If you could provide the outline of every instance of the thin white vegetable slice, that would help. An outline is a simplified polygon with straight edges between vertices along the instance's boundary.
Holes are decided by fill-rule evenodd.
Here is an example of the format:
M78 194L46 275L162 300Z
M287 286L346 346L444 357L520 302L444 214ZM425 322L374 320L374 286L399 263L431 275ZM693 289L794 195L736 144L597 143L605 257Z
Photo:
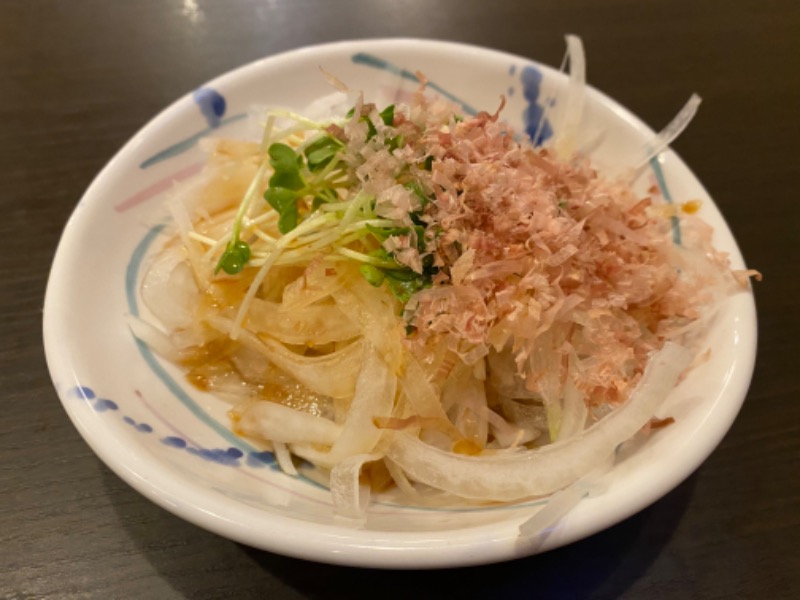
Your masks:
M353 518L363 518L370 498L370 489L368 485L361 484L359 478L363 464L382 459L382 454L359 454L348 458L332 469L330 476L330 487L335 513L341 516Z
M384 457L384 463L392 479L402 493L410 497L417 497L419 494L405 475L401 468L393 461L387 457Z
M566 488L555 493L543 508L520 526L520 535L524 537L530 537L541 534L551 527L571 511L589 492L583 480L579 480Z
M317 227L334 220L330 215L323 215L308 219L280 238L259 269L240 305L230 335L232 339L237 339L241 331L242 323L247 314L251 303L275 262L289 245L297 238L312 231Z
M159 329L150 323L131 315L127 315L126 320L131 331L135 337L143 342L160 356L165 359L175 362L180 361L182 357L180 352L174 345L169 337Z
M265 337L260 337L241 329L239 336L241 343L248 347L261 353L275 365L314 392L334 398L347 398L353 395L363 355L363 342L358 341L327 355L311 357L301 356L292 352L279 342ZM233 320L218 316L209 316L206 322L216 329L224 333L230 333L233 329Z
M342 286L342 279L333 268L332 274L322 260L310 263L302 276L287 284L284 289L281 305L281 311L286 315L294 315L295 311L309 306L316 302L323 300L332 295L333 291Z
M391 416L397 389L397 379L390 371L388 367L373 348L369 347L356 384L355 393L344 425L327 458L333 464L340 462L349 456L372 452L383 433L373 422L374 417L387 417Z
M334 398L346 398L352 396L354 392L360 364L363 359L363 341L358 341L327 355L312 357L300 356L288 350L279 342L266 338L261 338L266 354L273 363L313 391Z
M634 175L633 180L639 177L646 168L652 158L656 157L667 148L686 128L695 116L702 101L700 96L693 93L684 106L666 127L660 132L649 142L645 145L644 156L634 162Z
M599 482L609 470L613 464L613 460L607 459L591 472L565 488L552 495L544 506L539 509L534 515L520 525L519 530L521 538L533 538L545 535L584 498L590 495L596 495L606 487Z
M404 375L400 378L400 382L409 404L414 408L413 413L421 417L435 419L448 422L447 417L442 408L438 392L428 379L424 370L417 360L407 352L405 358L406 366ZM452 433L458 433L457 429L453 426Z
M586 90L586 59L581 38L574 35L566 35L566 40L570 74L564 106L560 111L559 122L555 129L554 148L558 156L566 160L574 155L579 130L585 102Z
M350 278L346 285L330 292L340 310L362 331L364 336L377 350L395 374L399 374L403 371L405 351L402 346L399 330L400 325L396 316L393 299L380 290L371 287L361 276Z
M141 288L141 297L146 306L167 330L190 327L194 322L194 317L198 304L199 291L184 251L178 247L166 249L157 255L144 276Z
M290 443L312 443L328 445L334 444L341 432L342 428L330 420L303 412L271 401L259 401L251 404L244 409L239 416L236 426L238 432L248 436L259 437L273 442Z
M176 226L188 259L188 263L191 267L196 283L199 287L205 287L208 283L209 274L203 263L202 256L202 249L197 242L190 237L189 233L194 231L194 227L189 212L184 204L176 197L167 203L167 207L170 212Z
M487 408L486 410L487 420L491 427L491 431L495 439L493 447L499 445L500 448L512 450L516 448L519 444L527 442L535 437L532 433L509 423L499 414Z
M246 327L248 330L258 333L263 332L284 343L298 345L321 346L327 343L352 339L359 335L359 329L346 318L335 305L323 305L317 304L296 309L289 319L281 304L254 298L251 304Z
M362 331L364 336L377 350L392 372L396 374L405 393L416 414L423 417L431 417L446 420L437 391L428 380L425 372L416 359L403 347L393 301L380 290L373 288L361 277L350 279L349 285L333 291L332 296L342 312Z
M567 376L563 391L561 425L558 437L558 441L562 441L570 439L580 434L585 428L588 412L583 394L577 387L572 379L571 375L574 370L574 361L572 357L570 359L570 371Z
M467 456L450 453L427 445L411 435L401 432L391 432L392 440L387 453L412 479L467 498L510 501L531 496L549 494L568 485L593 469L614 451L617 445L630 438L647 423L663 400L674 387L680 374L691 362L691 353L683 347L668 342L663 348L652 356L640 382L625 404L578 436L563 442L558 442L537 450L502 456Z
M486 395L483 382L473 379L473 367L460 363L453 370L443 387L442 396L442 404L455 406L452 411L455 415L454 424L461 433L463 437L475 443L480 448L485 447L487 442L488 428Z
M288 475L293 476L297 476L298 474L297 470L294 465L290 451L284 443L280 442L273 442L273 448L275 457L278 464L282 471Z

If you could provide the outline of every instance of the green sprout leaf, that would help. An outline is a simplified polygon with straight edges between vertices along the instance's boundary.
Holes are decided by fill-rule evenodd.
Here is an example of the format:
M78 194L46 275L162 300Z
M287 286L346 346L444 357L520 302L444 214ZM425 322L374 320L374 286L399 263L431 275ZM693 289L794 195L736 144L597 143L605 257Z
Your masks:
M298 220L298 214L297 205L293 204L290 208L280 214L278 224L278 228L281 233L285 234L293 230L297 226Z
M377 133L377 130L373 122L367 117L362 117L362 121L365 121L367 124L367 141L371 140Z
M269 181L269 188L264 192L264 197L271 207L279 213L278 229L282 233L287 233L297 227L298 217L297 199L302 195L298 192L306 186L301 171L304 163L302 155L298 155L290 146L280 143L275 143L269 146L268 152L274 172Z
M387 106L384 110L379 113L379 115L385 125L389 126L393 125L395 105L394 104Z
M371 286L378 287L384 282L385 274L382 270L372 265L366 264L362 264L359 269L362 275Z
M270 188L283 188L291 190L300 190L303 186L303 181L298 170L293 171L276 169L269 181Z
M387 273L387 277L397 282L410 282L420 277L421 276L409 268L406 268L401 270L394 270Z
M386 145L390 152L392 152L397 149L403 146L405 141L403 135L398 135L386 139Z
M294 204L296 204L297 196L298 196L297 191L281 187L269 187L264 194L266 200L275 211L282 213L289 209Z
M244 263L248 262L251 256L251 249L248 243L241 240L237 240L233 246L234 249L239 255L242 259Z
M414 294L423 289L430 286L430 283L421 276L408 269L407 271L396 271L386 272L386 281L391 292L403 304L407 303Z
M380 242L385 241L388 237L398 235L407 235L411 230L407 227L376 227L366 223L365 228Z
M268 151L270 158L270 163L274 170L269 182L270 187L279 187L294 190L298 190L304 188L304 182L300 172L300 168L303 163L303 157L295 152L292 148L285 144L279 143L274 143L269 147Z
M271 159L270 164L277 170L297 170L299 157L295 151L291 147L286 144L280 143L274 143L269 146L268 153Z
M296 227L298 220L298 212L297 203L298 193L294 190L278 187L269 187L264 194L266 200L274 210L279 213L278 229L282 233L287 233Z
M308 145L304 151L309 169L313 172L319 171L327 165L330 161L343 147L342 143L338 140L330 136L325 135Z
M218 262L214 272L218 273L220 269L231 276L240 273L250 258L251 254L250 246L245 242L241 240L232 240L227 246L225 251Z
M368 256L384 261L389 261L393 259L386 250L382 248L378 248L378 249L368 252Z

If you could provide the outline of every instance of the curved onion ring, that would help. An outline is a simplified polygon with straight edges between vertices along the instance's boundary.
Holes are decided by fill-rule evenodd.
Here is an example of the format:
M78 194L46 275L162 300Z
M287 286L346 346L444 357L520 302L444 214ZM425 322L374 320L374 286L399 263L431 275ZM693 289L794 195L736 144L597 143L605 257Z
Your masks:
M467 456L444 451L428 445L411 435L401 432L391 432L392 440L386 454L405 471L412 479L463 497L482 500L512 501L531 496L550 494L568 485L589 472L614 452L615 448L638 432L651 418L658 407L675 385L681 373L691 363L692 355L687 349L673 343L668 343L652 356L640 382L626 403L576 437L535 450L500 456Z

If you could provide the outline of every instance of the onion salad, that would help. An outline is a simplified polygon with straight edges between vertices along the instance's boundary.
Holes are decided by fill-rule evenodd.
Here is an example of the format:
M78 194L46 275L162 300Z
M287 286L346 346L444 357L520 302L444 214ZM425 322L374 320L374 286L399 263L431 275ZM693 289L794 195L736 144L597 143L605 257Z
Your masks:
M172 238L149 260L140 293L154 319L130 321L133 332L163 357L182 366L190 383L229 402L232 431L271 451L284 472L312 477L330 487L335 511L344 516L363 517L372 493L393 495L410 504L491 504L545 496L570 488L609 461L619 445L649 426L662 402L702 350L702 337L716 306L757 272L732 272L726 257L711 246L711 228L697 217L697 200L667 205L656 187L637 193L626 178L606 179L593 168L589 158L575 150L585 91L585 63L580 39L568 38L571 78L555 137L539 148L516 135L497 110L470 116L443 99L427 95L424 80L407 104L377 106L352 91L350 111L322 122L283 110L265 112L262 140L203 139L209 162L200 176L171 192ZM700 99L693 97L683 112L642 154L659 152L686 126ZM673 243L673 222L681 227L682 244ZM643 163L627 165L634 174Z

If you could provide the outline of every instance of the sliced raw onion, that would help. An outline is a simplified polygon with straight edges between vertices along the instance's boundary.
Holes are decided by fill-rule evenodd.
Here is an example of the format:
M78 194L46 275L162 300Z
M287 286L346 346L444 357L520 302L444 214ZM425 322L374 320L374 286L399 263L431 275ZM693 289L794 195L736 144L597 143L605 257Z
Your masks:
M475 443L480 448L487 446L488 424L487 416L488 410L485 389L482 381L473 379L473 367L460 363L453 370L443 387L442 396L442 404L454 406L451 412L455 414L454 424L463 437Z
M259 333L263 332L284 343L297 345L320 346L328 343L352 339L359 335L360 331L350 320L346 319L339 309L334 305L315 304L293 310L290 319L279 303L253 298L248 315L247 330Z
M357 454L366 454L372 452L382 435L382 430L375 426L373 419L377 417L389 417L392 412L397 386L397 379L391 372L375 350L369 347L356 385L355 392L345 423L327 458L330 463L339 463L347 457Z
M588 412L583 394L577 387L572 379L571 374L574 369L574 361L570 359L570 371L564 386L562 402L561 424L557 440L562 441L567 440L577 436L585 429Z
M651 159L657 156L662 152L684 131L696 114L701 103L701 99L699 95L693 93L684 106L668 125L649 142L645 146L645 156L634 162L634 179L639 176L649 163Z
M365 463L379 460L383 457L378 454L360 454L347 458L332 469L330 476L330 488L335 512L341 516L353 518L363 518L369 501L370 489L368 485L361 484L359 479L361 470Z
M274 454L277 462L282 471L288 475L293 476L297 476L298 474L293 462L291 453L285 443L280 442L274 442L273 445Z
M559 123L555 129L554 149L559 157L566 160L570 159L575 153L576 144L584 108L586 92L586 59L581 38L574 35L567 35L566 39L569 62L569 81L563 107L560 111Z
M384 457L384 463L390 475L400 491L402 493L410 497L417 497L419 494L412 484L405 475L402 469L393 461L387 457Z
M372 287L361 277L351 277L346 286L331 291L331 295L339 308L377 350L395 374L400 374L403 369L404 352L394 301L382 291Z
M170 330L191 327L195 321L194 317L198 303L199 291L184 251L179 247L173 247L165 250L158 254L144 276L141 288L141 295L143 302L164 327Z
M589 494L591 483L582 478L562 490L555 493L542 508L520 526L519 530L522 537L532 537L540 534L548 530L572 510L583 498Z
M588 496L594 496L604 491L606 486L602 482L602 478L610 469L614 461L607 459L592 471L567 487L553 494L541 508L531 517L520 525L519 529L520 537L525 538L532 538L550 530L584 498Z
M330 420L303 412L271 401L258 401L250 404L238 415L237 430L242 434L282 443L313 443L327 445L332 445L340 435L342 428Z
M400 382L409 404L413 409L412 414L445 422L449 422L440 402L438 391L427 379L425 372L416 359L410 353L405 353L406 366L404 375L400 378ZM453 426L451 432L457 434L458 430Z
M164 359L174 362L179 362L182 358L181 353L172 342L169 336L164 333L155 326L132 315L127 315L126 320L131 331L135 337L143 342Z
M352 397L363 357L363 342L359 341L348 345L341 349L327 355L307 357L299 355L289 350L281 343L266 337L257 336L245 330L240 330L239 340L246 346L261 353L275 365L314 392L334 398L347 398ZM206 322L219 331L230 334L234 328L232 319L211 315Z
M631 437L652 418L655 411L677 382L679 375L691 363L691 354L686 348L668 342L663 348L652 356L640 382L626 403L578 436L563 442L557 442L543 448L511 455L474 457L454 454L427 445L415 437L403 432L391 432L392 440L387 453L412 479L467 498L489 500L511 501L531 496L548 494L563 488L598 466L621 443Z

